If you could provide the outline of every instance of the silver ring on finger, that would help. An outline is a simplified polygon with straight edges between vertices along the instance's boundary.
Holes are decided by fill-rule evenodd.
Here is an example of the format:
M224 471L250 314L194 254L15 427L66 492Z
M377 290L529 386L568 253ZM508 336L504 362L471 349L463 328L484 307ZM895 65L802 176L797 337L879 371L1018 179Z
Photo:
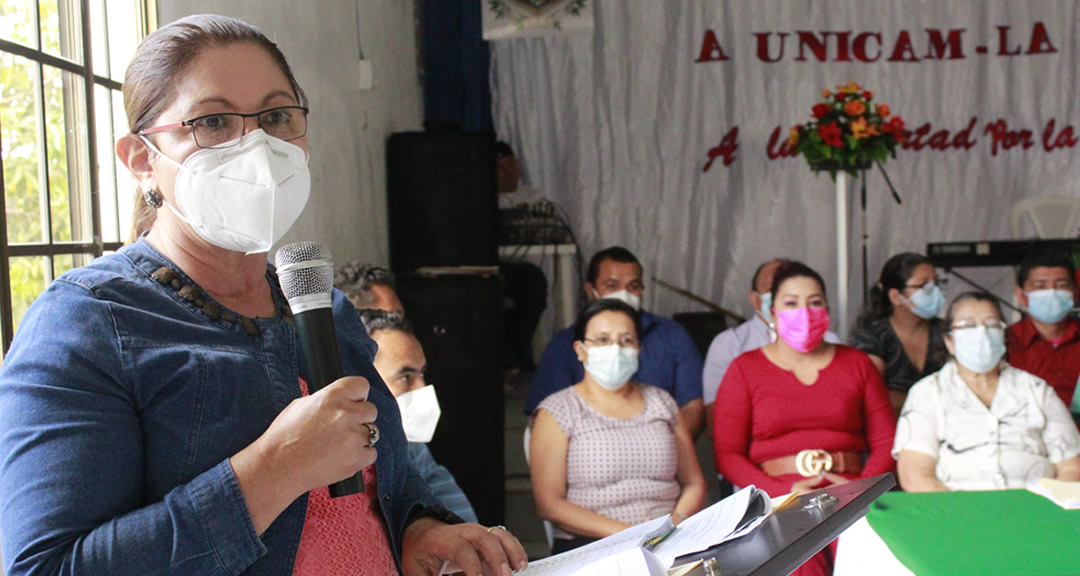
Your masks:
M363 423L368 428L369 434L367 447L374 447L381 437L380 431L377 425L373 423Z

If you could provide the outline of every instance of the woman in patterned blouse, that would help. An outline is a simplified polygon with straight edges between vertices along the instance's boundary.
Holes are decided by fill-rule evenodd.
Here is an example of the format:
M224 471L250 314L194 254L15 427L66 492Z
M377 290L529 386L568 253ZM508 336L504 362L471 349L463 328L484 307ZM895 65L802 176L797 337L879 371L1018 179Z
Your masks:
M630 380L637 369L640 324L635 310L618 300L602 299L588 305L575 325L575 350L586 371L582 382L549 396L540 404L532 427L530 468L538 515L555 525L554 553L565 551L620 531L628 527L670 513L675 524L700 510L704 503L705 483L688 429L680 417L676 402L666 391Z
M1028 480L1047 477L1080 482L1080 436L1065 406L1044 380L1000 361L1005 351L1004 328L1000 308L992 296L972 291L956 296L948 311L945 343L953 358L939 371L913 385L902 410L892 455L897 458L899 479L902 489L910 492L1023 488Z

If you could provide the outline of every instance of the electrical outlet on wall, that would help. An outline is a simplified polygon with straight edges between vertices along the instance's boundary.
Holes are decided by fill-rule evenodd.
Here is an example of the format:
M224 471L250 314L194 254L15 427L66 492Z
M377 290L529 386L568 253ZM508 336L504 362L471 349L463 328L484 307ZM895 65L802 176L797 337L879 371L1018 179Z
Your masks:
M359 61L359 87L361 91L365 91L372 90L374 85L374 74L373 63L369 60L363 59Z

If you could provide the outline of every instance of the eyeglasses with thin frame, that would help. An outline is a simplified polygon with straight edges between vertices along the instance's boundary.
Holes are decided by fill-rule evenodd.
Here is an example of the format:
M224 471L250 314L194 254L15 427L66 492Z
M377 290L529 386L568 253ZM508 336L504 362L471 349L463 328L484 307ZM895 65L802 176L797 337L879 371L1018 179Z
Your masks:
M988 330L999 330L1004 331L1008 325L1004 321L998 320L988 320L984 322L964 321L956 322L949 327L950 331L963 330L984 327Z
M584 341L591 344L602 347L616 344L621 347L634 347L638 345L637 339L628 335L615 339L605 335L595 338L584 338Z
M930 279L926 281L921 284L905 284L905 288L908 288L918 290L926 289L928 285L935 285L940 287L944 289L948 283L948 278L941 278L939 279Z
M246 133L246 118L256 118L259 128L271 136L285 141L296 140L306 135L308 108L300 106L284 106L269 109L254 113L221 113L204 115L184 121L157 126L140 131L140 135L148 135L186 127L190 128L193 136L198 147L213 149L229 148L235 146Z

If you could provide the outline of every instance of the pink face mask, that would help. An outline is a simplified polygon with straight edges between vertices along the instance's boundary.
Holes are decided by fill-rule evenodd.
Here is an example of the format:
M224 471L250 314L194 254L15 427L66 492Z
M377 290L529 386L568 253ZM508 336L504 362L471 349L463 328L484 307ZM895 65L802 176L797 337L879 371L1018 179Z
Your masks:
M783 310L774 315L777 320L777 331L779 335L789 346L798 351L806 353L814 349L823 339L829 327L830 321L828 310L824 308L803 308Z

